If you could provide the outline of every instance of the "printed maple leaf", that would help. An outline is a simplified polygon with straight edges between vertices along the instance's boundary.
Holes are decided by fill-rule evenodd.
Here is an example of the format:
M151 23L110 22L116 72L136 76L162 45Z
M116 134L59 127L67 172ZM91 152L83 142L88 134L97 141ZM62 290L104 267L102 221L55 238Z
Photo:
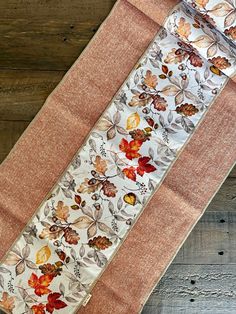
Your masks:
M131 167L123 169L123 171L122 171L126 177L134 181L136 181L136 168L132 166Z
M145 173L149 173L154 171L157 169L154 166L148 163L151 159L150 157L141 157L140 159L139 157L138 164L139 166L137 168L137 173L141 176L145 175L143 174Z
M119 146L120 150L125 153L126 157L130 160L134 159L132 158L138 158L142 156L138 153L138 152L142 145L143 141L139 140L133 140L130 142L123 138L120 143Z
M31 308L31 309L33 313L34 314L45 314L44 308L45 310L45 305L41 303L37 305L33 305Z
M153 73L149 70L147 70L146 75L144 79L144 83L149 87L154 89L156 87L157 83L157 76L152 74Z
M126 168L122 171L126 177L134 181L136 181L136 172L141 176L145 175L143 174L145 173L149 173L155 171L156 169L153 165L149 164L149 161L152 159L149 157L145 157L147 156L139 158L138 163L138 167L136 167L136 168L132 166Z
M15 297L9 295L8 292L3 292L2 295L2 299L0 301L0 306L6 310L12 311L15 307Z
M47 300L48 298L48 303L46 304L46 308L47 312L52 313L53 313L54 309L58 310L66 307L67 305L66 303L58 299L61 297L61 294L56 292L54 293L49 294Z
M28 281L28 285L32 288L34 288L35 292L36 295L41 296L49 293L52 291L48 288L54 276L52 275L43 275L39 277L34 273L32 273L30 278Z

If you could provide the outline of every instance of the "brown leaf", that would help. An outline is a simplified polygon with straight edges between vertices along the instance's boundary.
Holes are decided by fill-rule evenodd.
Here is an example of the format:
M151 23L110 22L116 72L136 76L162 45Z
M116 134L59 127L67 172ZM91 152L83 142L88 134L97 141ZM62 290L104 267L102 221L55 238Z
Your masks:
M101 118L98 122L97 126L96 126L98 130L103 131L107 131L113 124L112 122L103 117L104 118Z
M107 132L107 139L110 140L114 138L116 134L116 126L115 125L111 127Z
M166 96L174 96L179 92L179 88L178 88L174 85L168 85L164 87L161 92Z
M188 38L188 37L191 33L191 27L190 23L186 22L185 18L181 17L179 21L178 27L176 31L181 37Z
M225 19L224 23L224 27L228 27L232 25L233 25L234 21L235 23L236 17L236 10L235 10L229 14Z
M58 201L58 203L56 207L55 214L57 218L61 220L66 221L70 215L69 212L69 207L64 205L63 201Z
M90 238L96 235L97 231L97 225L95 221L88 229L87 232L88 238Z
M104 175L107 170L107 164L106 160L102 159L100 156L96 156L95 161L95 168L97 172Z
M7 256L5 261L4 262L5 265L13 266L17 264L22 258L14 253L15 252L9 252L9 254Z
M84 182L82 182L77 191L79 193L86 193L90 194L93 193L98 190L98 189L101 185L102 184L98 181L97 181L93 184L89 184L89 182L91 182L87 177L86 179L85 177Z
M3 292L2 294L2 298L0 302L0 306L6 310L12 311L15 307L14 301L15 303L15 297L11 296L6 292Z
M131 101L129 102L129 106L134 107L142 107L148 104L151 99L152 98L148 95L145 97L141 99L138 95L134 95L136 96L133 96Z
M231 10L232 12L232 8L228 3L224 2L222 2L217 4L210 10L208 11L213 14L215 16L219 17L223 17L227 15Z
M79 234L74 230L71 228L69 227L65 229L64 234L65 241L70 244L77 245L79 240L80 240Z
M167 74L168 72L169 71L167 66L166 65L162 65L162 69L163 73Z
M214 44L210 46L207 51L207 57L209 58L214 56L217 52L217 44Z
M108 197L115 197L118 190L117 190L116 186L112 183L109 181L107 180L103 182L102 188L104 195L106 195Z
M153 73L149 70L147 70L146 75L144 79L144 82L147 86L151 88L155 88L157 84L157 76L152 74Z
M42 230L42 231L39 236L40 239L45 239L54 240L59 238L63 233L63 228L58 227L52 230L50 230L52 226L48 225L50 226L48 226Z
M86 216L82 216L78 218L73 222L73 224L74 226L80 229L85 229L89 227L93 222L94 221L90 218Z
M208 47L214 43L214 40L213 39L206 35L202 35L198 37L193 41L192 42L193 44L200 48L206 48Z
M16 276L20 275L21 274L25 271L25 263L23 259L22 261L20 261L17 265L15 270L16 274Z
M182 62L187 56L188 55L187 53L177 54L176 53L177 49L173 48L172 49L167 55L164 61L165 63L172 64L174 63L175 64ZM163 78L162 76L161 78Z
M81 195L75 195L74 199L76 203L80 205L81 204L81 200L82 200L80 196Z

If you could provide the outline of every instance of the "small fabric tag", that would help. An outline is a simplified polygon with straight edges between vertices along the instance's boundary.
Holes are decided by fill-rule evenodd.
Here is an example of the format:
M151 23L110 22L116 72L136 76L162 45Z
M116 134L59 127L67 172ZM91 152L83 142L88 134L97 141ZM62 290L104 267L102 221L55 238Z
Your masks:
M85 307L89 301L92 296L91 294L88 294L84 300L83 305Z

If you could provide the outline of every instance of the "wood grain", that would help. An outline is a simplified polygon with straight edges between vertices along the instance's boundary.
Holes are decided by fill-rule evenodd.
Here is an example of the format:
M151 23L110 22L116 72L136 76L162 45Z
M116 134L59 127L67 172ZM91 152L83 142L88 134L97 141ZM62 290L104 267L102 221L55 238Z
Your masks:
M101 23L109 13L116 0L104 0L100 1L94 0L13 0L6 1L0 0L0 14L1 18L0 29L1 38L0 61L0 68L54 70L67 70L89 42Z
M42 106L48 96L60 81L65 73L64 71L43 71L21 70L0 70L0 119L8 121L13 120L31 121Z
M236 278L235 265L224 266L226 265L188 265L182 266L176 265L172 265L158 286L154 290L141 314L200 314L232 314L236 313L236 306L235 299L236 295L235 282Z
M17 140L41 107L48 96L90 40L103 20L109 13L116 0L0 0L0 15L1 19L0 28L1 39L0 44L0 162L5 158ZM142 314L231 314L236 313L236 305L235 301L236 291L235 279L236 274L236 167L235 167L216 195L205 213L188 238L165 275L153 292L143 310Z

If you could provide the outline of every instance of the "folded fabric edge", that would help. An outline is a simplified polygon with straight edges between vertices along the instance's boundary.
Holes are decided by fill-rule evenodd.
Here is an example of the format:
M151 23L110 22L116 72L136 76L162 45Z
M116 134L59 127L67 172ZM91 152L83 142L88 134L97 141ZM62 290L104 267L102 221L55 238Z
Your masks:
M162 1L160 2L156 0L145 1L133 0L127 0L127 2L131 3L131 4L155 22L160 25L164 25L163 24L166 18L177 4L181 1L179 0L174 0Z

